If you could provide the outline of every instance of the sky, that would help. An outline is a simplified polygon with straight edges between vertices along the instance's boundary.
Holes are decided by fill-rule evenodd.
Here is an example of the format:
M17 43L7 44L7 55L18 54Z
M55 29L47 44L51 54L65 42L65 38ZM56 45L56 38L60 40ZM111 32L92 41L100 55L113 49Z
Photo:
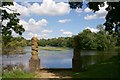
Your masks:
M19 16L20 20L19 24L23 25L23 26L25 29L25 31L22 36L27 39L31 39L34 36L38 37L40 39L44 38L45 39L51 38L66 37L71 37L72 35L76 35L81 32L85 29L89 29L93 32L97 32L99 30L95 28L97 25L102 24L105 22L105 17L107 13L105 9L108 5L107 6L106 2L104 7L100 7L100 10L94 13L93 11L86 7L86 3L84 3L83 8L72 9L70 8L68 3L60 1L56 2L53 0L44 0L41 2L23 2L25 1L18 2L14 2L14 6L10 6L8 7L12 9L16 11L14 12L18 12L22 15ZM13 32L12 36L19 36ZM5 21L3 21L3 24L7 23L9 20ZM10 14L12 12L8 10L7 10Z

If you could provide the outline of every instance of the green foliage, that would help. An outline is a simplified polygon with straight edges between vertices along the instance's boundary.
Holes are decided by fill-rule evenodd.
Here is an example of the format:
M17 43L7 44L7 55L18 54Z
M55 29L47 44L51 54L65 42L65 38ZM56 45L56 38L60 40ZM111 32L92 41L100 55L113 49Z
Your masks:
M70 8L74 9L79 8L81 8L83 4L82 2L78 2L74 0L69 0Z
M103 24L106 26L105 29L107 31L110 33L116 32L114 33L119 34L120 32L120 1L118 2L107 2L108 6L106 9L107 13L108 12L106 16L106 22ZM91 0L92 1L87 3L87 7L94 11L95 12L100 10L99 6L100 4L100 7L104 7L105 6L104 2L105 0L102 2L93 2L95 1L91 2L93 1ZM76 9L78 6L78 8L82 8L82 3L84 2L80 2L76 0L69 0L70 7L73 9Z
M82 32L83 33L78 34L80 37L80 43L81 49L95 49L96 47L95 41L96 39L96 34L91 32L89 29L87 29Z
M95 33L90 31L89 29L83 30L84 31L78 34L79 38L80 37L79 41L80 39L80 43L78 43L80 48L83 49L91 50L92 49L103 50L113 48L117 45L118 47L119 43L119 40L120 38L116 36L115 38L111 33L111 35L106 32L103 28L103 24L102 26L101 24L97 26L97 30L98 28L99 30L100 31ZM72 49L73 45L74 36L70 37L63 37L48 39L40 39L39 42L39 46L45 47L46 46L61 47L71 47ZM30 45L30 42L32 41L28 40L27 41L27 45Z
M27 46L31 46L31 40L26 40L26 42Z
M116 42L115 38L111 35L104 34L98 33L97 36L96 40L98 41L96 41L98 45L97 48L99 50L103 50L107 49L112 48L114 47Z
M12 3L14 2L7 2L9 1L5 2L4 1L0 4L2 4L1 7L2 8L4 9L0 9L1 13L1 22L5 21L3 20L8 20L9 22L5 25L2 24L1 27L0 33L2 33L3 40L3 44L6 45L7 45L7 43L11 41L12 36L11 36L13 31L18 34L21 35L22 35L22 34L25 30L22 25L19 24L19 18L18 17L20 14L11 9L8 9L10 8L5 6L15 5ZM8 13L5 9L9 10L10 11L14 13Z
M2 53L4 54L8 54L19 53L23 53L23 47L26 46L27 46L27 41L22 37L10 37L9 40L10 38L10 43L9 41L6 45L2 44ZM6 36L5 38L7 38ZM4 38L4 40L5 40L5 39Z
M26 45L26 40L22 37L12 37L11 40L11 42L10 42L4 47L9 48L22 47L26 46L27 44Z
M40 39L39 42L39 46L44 46L42 47L47 46L61 47L72 47L73 37L58 37L60 38L55 38L49 39L45 40L47 39Z
M41 41L40 39L38 45L41 46L46 46L47 43L45 39L41 39Z
M120 46L120 33L116 34L118 35L115 34L116 42L116 46Z
M113 37L113 35L110 35L105 32L102 28L102 26L96 26L100 28L99 29L100 31L96 33L90 31L89 29L83 30L83 32L78 34L80 37L79 41L80 39L80 44L79 44L81 47L81 49L93 49L102 50L109 49L115 47L116 42L116 38Z
M34 78L34 74L29 72L25 72L20 70L12 70L14 71L9 71L3 72L2 78L4 79L5 78Z
M117 36L117 41L116 46L120 46L120 35L118 38Z

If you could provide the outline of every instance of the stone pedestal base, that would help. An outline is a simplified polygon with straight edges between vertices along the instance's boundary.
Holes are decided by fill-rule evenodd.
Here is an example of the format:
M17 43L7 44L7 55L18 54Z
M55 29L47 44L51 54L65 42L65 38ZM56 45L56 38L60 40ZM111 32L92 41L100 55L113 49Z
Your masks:
M72 60L72 71L75 72L80 72L82 69L82 60L79 58L75 59L74 57Z
M40 60L37 55L32 55L31 59L29 61L29 68L31 72L38 71L36 70L40 70Z

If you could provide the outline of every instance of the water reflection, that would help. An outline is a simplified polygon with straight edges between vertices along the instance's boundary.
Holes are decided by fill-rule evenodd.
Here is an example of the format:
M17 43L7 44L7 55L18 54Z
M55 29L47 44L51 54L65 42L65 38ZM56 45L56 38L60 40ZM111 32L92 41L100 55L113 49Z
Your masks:
M24 70L24 65L21 63L13 65L9 64L7 65L2 68L3 72L6 71L19 70Z
M29 47L24 49L26 50L26 54L22 54L8 55L0 55L0 60L2 57L2 64L0 64L1 65L6 68L7 68L6 66L10 67L12 66L16 67L16 66L22 69L22 70L29 71L29 70L34 71L36 67L36 69L38 69L42 67L43 68L72 68L72 63L73 53L73 49L68 50L64 51L53 51L39 50L39 53L37 57L33 56L31 56L31 50L30 52L31 48ZM87 51L89 50L81 51L81 52L83 64L83 66L85 66L93 64L98 63L105 60L110 58L111 57L115 55L119 55L117 54L120 53L120 49L118 49L116 50L100 51Z

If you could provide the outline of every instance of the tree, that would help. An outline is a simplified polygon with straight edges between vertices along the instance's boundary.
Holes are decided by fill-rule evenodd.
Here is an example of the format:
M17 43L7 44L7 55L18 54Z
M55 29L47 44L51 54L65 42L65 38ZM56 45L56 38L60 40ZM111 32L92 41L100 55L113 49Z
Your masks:
M45 39L41 39L40 41L39 39L38 45L41 46L46 46L47 44L46 45L47 41Z
M120 1L118 2L107 2L108 6L106 9L106 11L108 11L107 15L106 16L106 22L103 24L106 26L105 29L107 31L110 33L111 33L115 32L118 36L120 33ZM99 5L102 7L106 6L104 4L104 2L88 2L87 5L87 7L91 9L95 12L99 10ZM70 7L73 9L80 8L82 8L83 2L78 2L78 0L69 0Z
M22 37L12 37L11 40L12 41L8 43L5 47L6 48L14 48L14 49L18 47L23 47L27 45L27 43L26 39L25 39Z
M96 49L97 46L96 41L96 33L91 32L89 29L85 29L84 31L83 29L83 32L78 34L78 35L80 39L78 40L80 40L80 44L79 44L82 50L83 49Z
M1 13L1 22L2 25L1 26L0 33L2 33L3 41L5 45L10 41L12 36L11 36L13 31L18 34L21 35L22 35L22 34L25 30L22 25L19 24L19 20L18 16L19 16L21 15L8 7L6 6L14 5L13 2L7 2L9 1L5 2L2 1L1 4L0 8L1 7L0 9ZM2 23L4 20L8 20L9 22L5 25L2 24ZM13 12L14 13L10 13L6 11L6 9Z
M92 32L88 29L82 30L84 31L78 34L79 38L79 46L81 49L92 50L90 49L102 50L114 48L116 43L116 38L111 35L113 34L109 35L102 29L101 30L102 26L100 25L96 26L101 29L99 31L99 32L94 33L96 32Z

